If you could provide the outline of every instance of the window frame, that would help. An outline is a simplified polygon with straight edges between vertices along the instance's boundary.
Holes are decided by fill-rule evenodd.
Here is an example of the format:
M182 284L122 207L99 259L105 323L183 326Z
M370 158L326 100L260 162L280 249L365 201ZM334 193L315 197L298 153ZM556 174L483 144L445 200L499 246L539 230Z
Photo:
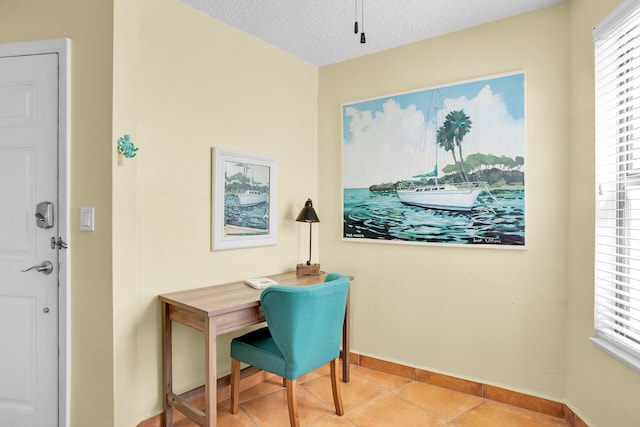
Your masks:
M640 0L627 0L594 28L596 105L596 159L595 170L596 180L594 284L594 336L590 338L594 345L640 373L640 257L635 257L640 251L640 197L633 197L640 194L640 155L634 157L634 145L640 153L640 118L634 118L634 107L640 111L640 77L635 77L632 71L640 69L640 13ZM598 68L606 64L612 67L606 72ZM609 116L609 109L615 112Z

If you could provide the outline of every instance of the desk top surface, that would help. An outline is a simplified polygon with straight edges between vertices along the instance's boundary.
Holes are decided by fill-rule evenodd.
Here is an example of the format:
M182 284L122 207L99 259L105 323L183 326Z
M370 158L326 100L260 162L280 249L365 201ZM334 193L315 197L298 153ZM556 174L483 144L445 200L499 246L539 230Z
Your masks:
M211 317L246 308L259 305L259 301L261 290L253 288L241 281L163 294L158 296L161 301L201 315ZM295 271L265 277L273 279L281 285L292 286L306 286L323 282L327 274L323 272L321 275L311 276L297 276Z

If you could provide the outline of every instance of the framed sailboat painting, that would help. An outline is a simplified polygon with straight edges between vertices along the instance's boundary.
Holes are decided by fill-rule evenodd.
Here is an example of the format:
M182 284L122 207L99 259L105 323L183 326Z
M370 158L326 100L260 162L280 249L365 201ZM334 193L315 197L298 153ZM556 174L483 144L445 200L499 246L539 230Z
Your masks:
M212 250L218 250L273 245L277 244L277 158L214 147L212 153L213 172L212 177Z
M525 247L526 153L525 106L525 72L507 74L349 103L342 106L343 137L343 239L355 241L521 248Z

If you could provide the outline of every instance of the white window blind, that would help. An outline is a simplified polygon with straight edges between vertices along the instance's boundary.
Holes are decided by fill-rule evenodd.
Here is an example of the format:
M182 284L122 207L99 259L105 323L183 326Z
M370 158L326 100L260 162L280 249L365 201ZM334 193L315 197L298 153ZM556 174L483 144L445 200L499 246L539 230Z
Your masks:
M595 336L591 339L596 345L630 366L640 371L640 0L625 2L598 26L594 29L596 96L596 223L595 235Z

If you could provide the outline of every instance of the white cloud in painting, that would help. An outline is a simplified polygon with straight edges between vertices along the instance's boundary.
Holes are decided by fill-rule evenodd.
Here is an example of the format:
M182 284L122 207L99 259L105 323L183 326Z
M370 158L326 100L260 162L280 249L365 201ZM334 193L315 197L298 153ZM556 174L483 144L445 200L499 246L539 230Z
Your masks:
M373 112L366 110L361 111L353 106L345 108L345 119L349 127L351 138L343 144L343 183L345 188L364 188L374 184L396 181L409 178L413 174L430 172L434 164L433 156L434 128L425 133L425 116L414 104L403 108L392 98L382 103L382 111ZM472 128L463 141L463 152L465 156L475 153L525 157L525 142L524 121L513 118L509 113L502 96L493 92L490 86L486 85L471 100L465 97L444 99L445 110L438 119L438 127L442 124L446 112L462 109L472 120ZM439 151L439 169L454 162L450 152ZM424 153L425 137L430 153ZM415 168L416 162L420 164L418 169Z
M403 110L395 100L391 99L383 104L383 112L360 111L351 107L346 108L345 114L350 119L351 141L344 145L344 184L346 188L356 188L367 187L374 183L393 182L405 178L407 173L407 161L415 152L416 141L420 140L424 130L424 117L422 112L417 110L414 104Z
M445 99L445 106L448 111L463 110L470 118L472 122L471 130L463 139L463 151L464 155L476 153L503 155L513 158L517 156L525 157L525 140L524 123L522 119L516 120L509 113L506 105L501 94L495 94L489 85L485 85L479 92L476 97L470 100L465 97L454 99ZM447 160L453 161L452 158Z

